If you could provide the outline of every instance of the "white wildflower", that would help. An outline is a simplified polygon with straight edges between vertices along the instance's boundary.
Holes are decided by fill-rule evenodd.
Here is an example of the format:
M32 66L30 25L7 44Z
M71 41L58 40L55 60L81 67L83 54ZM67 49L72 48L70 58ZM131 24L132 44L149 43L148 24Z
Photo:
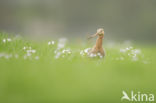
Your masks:
M26 50L28 48L24 46L23 49L24 50Z
M92 57L91 58L98 56L96 54L92 53L88 55L90 56L88 57Z
M88 56L92 58L93 56L94 58L94 54L92 53Z
M61 53L67 54L71 54L71 53L70 49L65 49L61 51L63 52Z
M100 54L102 53L97 53L97 56L100 56L98 57L102 58L104 57Z
M100 54L100 58L103 58L102 54L101 56Z
M3 39L3 43L6 43L6 39Z
M65 53L65 50L63 50L62 53Z
M50 41L49 40L48 45L54 45L56 43L54 41Z
M101 56L101 53L97 53L98 56Z
M51 41L51 44L54 45L56 43L53 41Z
M57 49L53 52L56 54L59 50Z
M82 55L84 55L84 51L82 49L80 52L80 55L84 56Z
M131 49L127 47L126 50L130 50Z
M36 50L31 50L32 53L36 53Z
M48 42L48 45L51 45L51 42Z
M9 42L13 41L9 38L7 38L7 41Z
M3 41L3 43L10 42L12 41L11 38L5 38L1 41Z
M83 51L86 53L88 53L91 49L92 48L87 48Z

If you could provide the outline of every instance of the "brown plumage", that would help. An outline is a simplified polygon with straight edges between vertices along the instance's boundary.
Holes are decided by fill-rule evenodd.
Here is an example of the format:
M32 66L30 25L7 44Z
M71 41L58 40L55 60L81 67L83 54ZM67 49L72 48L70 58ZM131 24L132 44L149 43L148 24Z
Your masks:
M105 52L102 46L102 44L104 36L104 29L100 28L101 29L97 29L97 33L93 35L90 36L89 39L94 37L97 36L98 36L97 41L96 39L96 43L93 47L89 52L89 54L95 54L99 53L104 57L105 56Z

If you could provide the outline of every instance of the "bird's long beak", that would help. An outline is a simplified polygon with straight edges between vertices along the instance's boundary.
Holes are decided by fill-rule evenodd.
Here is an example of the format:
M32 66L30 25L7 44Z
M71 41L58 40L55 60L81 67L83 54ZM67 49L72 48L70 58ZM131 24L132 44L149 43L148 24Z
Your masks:
M87 38L90 39L98 35L97 33L95 34L94 34Z

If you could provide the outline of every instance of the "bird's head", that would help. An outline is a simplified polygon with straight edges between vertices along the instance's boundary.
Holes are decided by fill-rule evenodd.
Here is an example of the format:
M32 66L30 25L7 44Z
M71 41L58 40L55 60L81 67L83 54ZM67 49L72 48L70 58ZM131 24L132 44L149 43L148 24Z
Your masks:
M102 36L104 35L104 29L103 28L99 28L98 30L97 28L97 35Z
M98 36L101 38L105 37L104 36L104 29L103 28L99 28L98 30L97 28L97 32L89 37L88 39Z

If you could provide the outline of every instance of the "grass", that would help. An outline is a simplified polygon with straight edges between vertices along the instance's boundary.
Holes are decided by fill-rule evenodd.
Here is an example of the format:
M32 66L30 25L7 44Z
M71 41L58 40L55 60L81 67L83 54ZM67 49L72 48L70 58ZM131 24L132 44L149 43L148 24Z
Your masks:
M16 37L14 36L10 37L6 34L2 33L0 35L0 98L0 103L105 103L103 102L110 103L121 103L122 92L124 90L130 93L132 90L137 93L139 91L142 93L149 93L156 94L156 74L156 63L155 65L156 57L156 47L149 45L144 46L135 44L131 45L134 48L131 50L137 49L141 50L141 54L137 54L138 60L133 60L131 55L128 56L129 51L125 53L120 52L120 48L126 48L127 46L120 44L116 44L112 47L105 44L104 46L107 53L105 59L93 58L89 58L86 56L81 56L80 51L91 46L92 45L84 45L80 43L72 42L68 42L64 48L70 48L71 54L65 54L65 57L60 57L57 59L55 58L56 54L54 52L57 47L58 41L56 40L54 45L48 45L48 41L41 42L37 42L26 40L20 37ZM37 52L31 54L31 56L27 56L24 60L24 56L27 55L26 50L23 50L23 47L30 47ZM3 42L3 38L11 38L11 42ZM123 102L127 102L126 100Z

